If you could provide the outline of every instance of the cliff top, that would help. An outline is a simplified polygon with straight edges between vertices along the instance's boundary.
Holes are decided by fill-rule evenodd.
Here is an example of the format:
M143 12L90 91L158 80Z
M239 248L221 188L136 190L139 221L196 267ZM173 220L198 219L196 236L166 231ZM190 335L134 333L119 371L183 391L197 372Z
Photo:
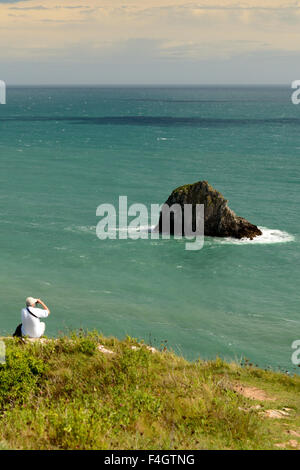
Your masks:
M112 338L106 338L96 332L88 333L80 332L69 337L22 343L15 339L6 338L6 363L0 365L0 448L13 449L253 449L300 448L300 377L259 369L245 360L243 366L233 363L229 364L219 358L209 361L188 362L162 346L160 351L128 337L122 341Z

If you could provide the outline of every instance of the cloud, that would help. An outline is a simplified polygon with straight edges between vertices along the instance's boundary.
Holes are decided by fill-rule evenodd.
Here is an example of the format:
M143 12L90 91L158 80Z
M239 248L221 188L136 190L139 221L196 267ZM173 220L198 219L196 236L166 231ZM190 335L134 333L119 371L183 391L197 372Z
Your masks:
M28 10L49 10L49 8L39 5L31 7L11 7L8 9L13 10L21 11ZM1 2L1 0L0 0L0 4Z
M28 6L22 7L10 7L10 10L21 10L19 11L28 10L55 10L64 9L69 10L84 9L88 9L90 8L85 5L71 6L57 6L47 7L40 5L35 5L37 6L33 6L27 7ZM22 1L20 0L15 0L18 1ZM0 0L0 4L1 2L1 0Z
M271 48L271 44L264 41L256 40L228 40L224 39L222 43L222 48L219 47L219 42L214 40L197 42L186 42L174 41L160 44L160 47L159 51L161 59L168 60L176 60L180 61L189 60L193 61L202 60L208 60L212 58L224 60L234 56L240 55L244 53L267 50Z
M98 61L91 60L84 62L67 60L63 57L55 57L54 50L51 60L46 59L17 61L12 68L10 62L5 61L1 63L2 78L9 84L108 84L112 85L133 84L222 84L249 84L254 83L275 84L284 83L290 85L291 81L299 77L299 68L300 52L286 54L276 50L271 50L267 52L247 53L228 58L216 60L212 58L204 60L194 61L185 60L181 61L164 61L148 56L144 57L144 62L127 61L125 56L122 61L110 60L108 56Z
M40 60L44 64L62 60L80 68L81 64L88 64L91 70L100 63L110 64L113 69L118 69L118 64L123 66L123 75L127 64L142 64L146 68L151 65L160 77L161 68L170 70L188 64L193 67L206 61L210 64L234 61L239 57L251 58L253 54L261 54L265 57L273 51L281 51L282 55L297 52L300 41L300 1L280 0L220 0L216 2L212 0L142 0L113 0L85 0L66 0L62 3L54 0L40 0L6 1L0 0L1 21L0 42L6 46L2 48L2 62L10 63L12 68L23 61L36 63Z

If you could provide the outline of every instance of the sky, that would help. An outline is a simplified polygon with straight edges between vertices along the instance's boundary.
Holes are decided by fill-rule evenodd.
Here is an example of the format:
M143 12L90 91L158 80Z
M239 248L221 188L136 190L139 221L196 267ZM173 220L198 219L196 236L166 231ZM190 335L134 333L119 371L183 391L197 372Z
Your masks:
M55 0L0 0L0 40L1 44L0 79L9 84L175 84L286 84L300 78L300 1L276 0L246 0L242 1L226 0L201 0L197 1L177 0L66 0L59 2Z

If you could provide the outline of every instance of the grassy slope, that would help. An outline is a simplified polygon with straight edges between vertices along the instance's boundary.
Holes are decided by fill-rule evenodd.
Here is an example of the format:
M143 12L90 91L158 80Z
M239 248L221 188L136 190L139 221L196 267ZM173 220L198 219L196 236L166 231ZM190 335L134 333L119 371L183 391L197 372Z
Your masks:
M287 448L300 447L300 378L258 369L250 366L241 367L235 364L227 364L221 360L189 362L168 351L153 353L130 338L120 341L93 333L87 335L83 333L43 343L38 342L22 344L12 339L6 339L7 356L5 365L0 365L0 448L25 449L275 449L278 443ZM247 398L234 390L236 383L258 388L269 395L257 400ZM290 408L289 415L281 419L272 419L264 417L264 410ZM100 343L116 354L104 354L96 348Z

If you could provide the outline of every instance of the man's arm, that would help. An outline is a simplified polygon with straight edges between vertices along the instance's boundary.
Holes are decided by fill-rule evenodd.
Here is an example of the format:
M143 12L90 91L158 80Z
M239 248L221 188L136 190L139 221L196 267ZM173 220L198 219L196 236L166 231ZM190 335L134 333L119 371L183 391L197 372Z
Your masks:
M43 308L44 309L48 311L48 315L50 315L50 310L46 305L41 299L37 299L37 302L35 303L39 303Z

